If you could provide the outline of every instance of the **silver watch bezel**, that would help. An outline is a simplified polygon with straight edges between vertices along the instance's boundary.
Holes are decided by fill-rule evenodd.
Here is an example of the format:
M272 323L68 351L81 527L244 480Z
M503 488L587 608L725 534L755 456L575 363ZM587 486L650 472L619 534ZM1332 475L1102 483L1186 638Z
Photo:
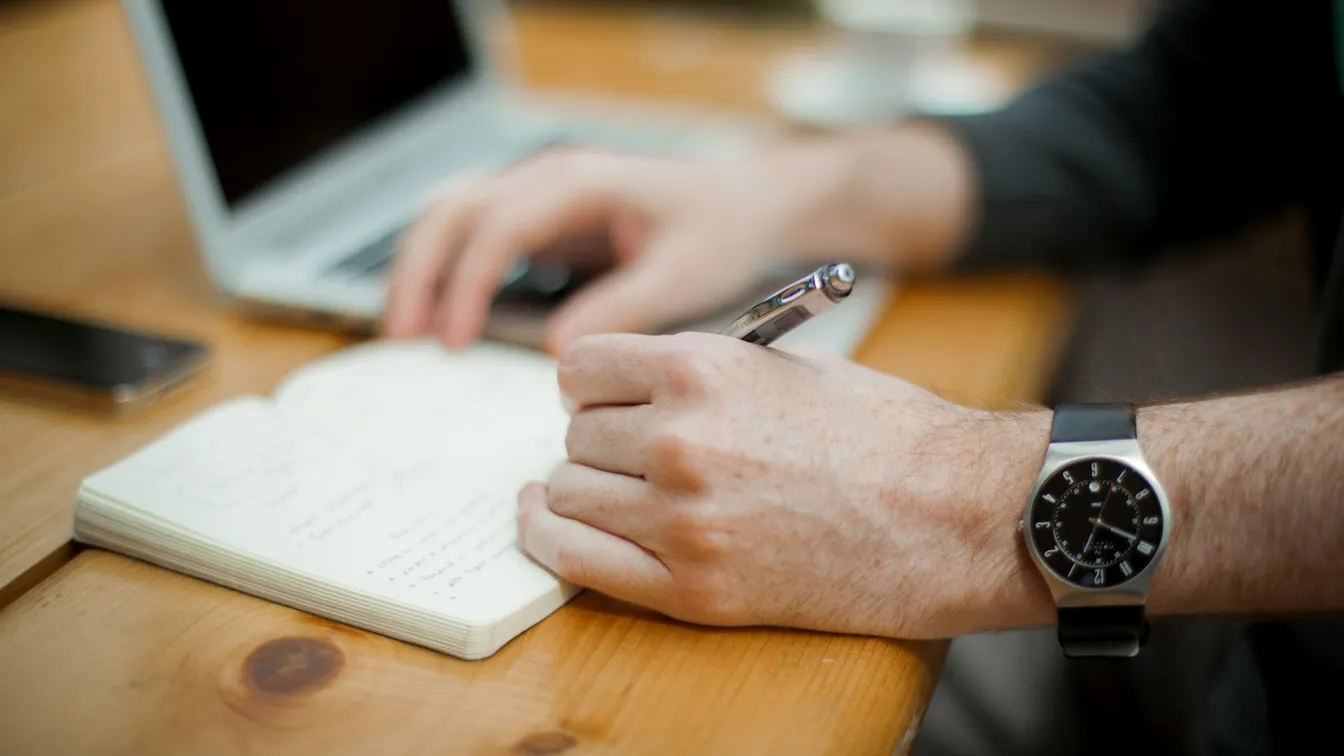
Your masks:
M1138 441L1134 439L1057 442L1049 444L1042 468L1023 507L1019 531L1034 564L1045 579L1057 608L1066 608L1098 606L1141 605L1146 603L1151 581L1169 546L1172 527L1171 511L1166 491L1144 457ZM1142 474L1150 484L1162 515L1161 539L1150 562L1125 583L1097 588L1077 585L1056 574L1039 552L1030 533L1031 510L1043 486L1061 469L1084 459L1108 459L1131 467Z

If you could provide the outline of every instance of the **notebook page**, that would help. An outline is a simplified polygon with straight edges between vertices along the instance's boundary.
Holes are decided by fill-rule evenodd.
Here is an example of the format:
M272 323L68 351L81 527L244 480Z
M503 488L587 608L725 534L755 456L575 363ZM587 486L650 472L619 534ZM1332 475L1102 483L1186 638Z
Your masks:
M130 457L85 481L89 489L225 547L348 588L473 623L493 622L557 586L558 581L516 548L516 490L543 470L516 460L465 459L451 465L432 455L412 456L374 444L352 441L296 422L260 400L239 400L194 419Z
M335 432L350 434L417 453L429 454L451 460L534 464L548 472L566 459L564 441L569 419L561 402L553 359L532 350L485 342L464 350L450 351L432 339L408 341L373 341L311 363L292 374L276 392L276 403L283 411Z

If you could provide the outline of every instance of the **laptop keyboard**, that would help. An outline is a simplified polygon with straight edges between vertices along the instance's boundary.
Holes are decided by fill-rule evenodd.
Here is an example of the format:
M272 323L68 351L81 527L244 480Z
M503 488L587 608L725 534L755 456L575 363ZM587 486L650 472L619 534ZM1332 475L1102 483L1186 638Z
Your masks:
M349 278L382 277L386 273L396 249L398 238L405 229L399 226L337 263L328 270L326 274ZM519 156L519 161L548 148L570 145L576 142L563 134L557 133L532 145Z
M329 273L355 278L376 276L380 277L384 275L392 259L398 239L404 229L397 227L333 266Z
M398 238L406 228L397 227L337 263L327 271L327 275L347 278L384 277L396 251ZM592 143L560 129L523 148L515 160L520 162L546 149ZM505 280L510 281L522 278L528 267L520 262ZM649 145L632 145L632 148L651 149Z

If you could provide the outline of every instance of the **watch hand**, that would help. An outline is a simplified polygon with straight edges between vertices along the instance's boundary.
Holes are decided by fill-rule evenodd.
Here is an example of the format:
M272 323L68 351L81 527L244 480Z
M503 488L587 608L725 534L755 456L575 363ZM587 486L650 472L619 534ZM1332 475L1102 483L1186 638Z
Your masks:
M1097 526L1098 524L1094 517L1092 521L1094 526L1092 531L1080 554L1080 557L1086 555L1092 544L1098 529Z
M1089 521L1095 526L1105 528L1129 540L1137 540L1137 535L1124 530L1100 520L1100 518L1091 518Z
M1098 526L1102 524L1099 518L1109 500L1110 496L1114 491L1113 487L1107 493L1098 512L1098 517L1089 520L1093 525L1093 529L1085 545L1080 553L1080 556L1085 556L1089 550L1094 540L1098 530Z
M1107 492L1099 509L1096 519L1099 521L1103 514L1111 496L1115 490L1115 486L1112 486ZM1097 524L1094 520L1094 525Z

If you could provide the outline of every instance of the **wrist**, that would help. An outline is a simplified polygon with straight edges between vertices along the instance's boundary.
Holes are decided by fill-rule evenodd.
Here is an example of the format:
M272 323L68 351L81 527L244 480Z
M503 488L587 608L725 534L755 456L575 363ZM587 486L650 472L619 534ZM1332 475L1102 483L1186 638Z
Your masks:
M960 495L967 512L962 533L967 545L970 569L967 579L965 600L974 626L970 633L1052 625L1056 619L1056 608L1023 543L1018 525L1025 505L1043 465L1051 431L1052 413L1046 409L1021 412L984 413L983 419L968 425L969 445L979 462L974 475L965 476L965 491Z
M952 135L932 125L913 123L900 128L793 142L767 157L769 185L787 187L791 198L782 209L781 226L800 256L848 254L860 262L898 265L904 268L941 268L949 265L963 244L971 223L973 173L968 155Z
M1154 575L1148 602L1149 611L1154 615L1174 613L1183 609L1204 609L1211 596L1216 595L1216 586L1206 584L1195 576L1209 573L1198 544L1192 541L1192 533L1184 525L1192 516L1195 505L1193 493L1186 485L1191 436L1216 437L1220 433L1204 426L1204 420L1195 406L1172 404L1146 407L1139 409L1137 420L1143 453L1154 473L1164 487L1171 510L1171 538L1166 557ZM1208 605L1213 610L1232 610L1230 606Z

